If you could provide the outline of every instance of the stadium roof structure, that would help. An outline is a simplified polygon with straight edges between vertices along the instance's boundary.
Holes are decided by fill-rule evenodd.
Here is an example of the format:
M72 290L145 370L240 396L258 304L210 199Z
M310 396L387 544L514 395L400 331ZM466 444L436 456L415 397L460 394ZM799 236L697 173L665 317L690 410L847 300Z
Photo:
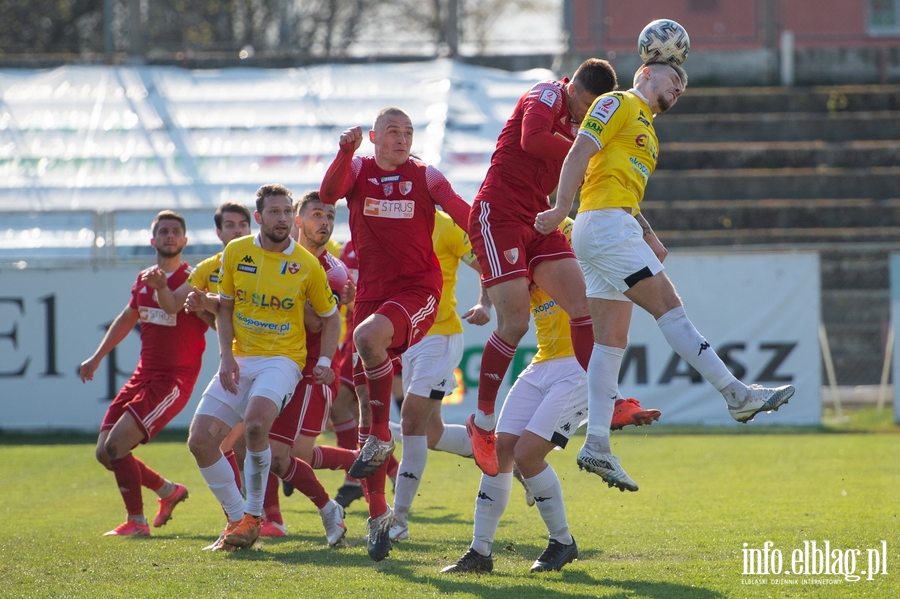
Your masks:
M153 66L70 66L49 70L0 70L0 213L29 212L34 228L68 230L70 236L90 237L92 227L76 224L110 212L211 209L227 199L250 204L259 185L272 182L284 183L297 194L316 188L335 153L340 131L358 124L368 129L381 107L397 106L409 113L416 129L413 153L440 168L465 200L472 200L484 176L500 130L519 96L534 82L554 76L544 69L514 73L442 59L430 62L316 66L273 70L241 68L205 71ZM22 241L22 231L12 224L0 244L8 249ZM359 152L370 153L374 150L367 140Z

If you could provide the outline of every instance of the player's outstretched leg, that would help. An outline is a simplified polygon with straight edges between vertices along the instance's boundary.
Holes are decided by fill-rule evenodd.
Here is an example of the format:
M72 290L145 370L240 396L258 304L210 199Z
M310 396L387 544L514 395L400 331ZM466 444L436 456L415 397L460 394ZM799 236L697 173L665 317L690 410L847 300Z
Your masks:
M736 397L729 397L728 392L724 393L730 414L737 422L746 423L752 420L758 413L776 411L792 397L795 391L794 387L789 385L773 388L767 388L754 384L747 387L746 392L740 399Z

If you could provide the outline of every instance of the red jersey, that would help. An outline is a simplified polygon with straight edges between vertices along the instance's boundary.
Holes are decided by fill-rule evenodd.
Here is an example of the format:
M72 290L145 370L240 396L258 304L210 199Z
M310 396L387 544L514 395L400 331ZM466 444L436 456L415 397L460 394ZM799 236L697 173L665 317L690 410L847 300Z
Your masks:
M475 200L507 207L511 217L524 219L532 226L535 214L550 209L548 196L557 187L563 162L578 132L579 124L571 120L564 88L569 79L560 81L546 81L538 83L519 99L514 111L501 132L484 182Z
M435 297L440 297L442 277L439 263L434 253L432 241L436 204L444 207L457 223L466 229L469 207L455 192L440 171L412 158L392 171L381 170L373 157L355 157L341 150L326 174L320 192L323 202L333 203L340 197L347 197L351 234L359 262L359 274L356 301L384 301L406 288L422 287Z
M351 280L356 284L358 277L358 267L359 269L358 259L352 239L350 239L342 246L339 258L348 270Z
M176 314L167 314L158 304L155 290L149 287L140 279L149 268L140 273L132 288L129 307L139 312L141 327L141 347L140 358L135 373L150 374L160 373L197 380L201 366L201 360L205 347L205 334L209 326L194 314L180 311ZM192 271L187 262L183 262L176 271L168 275L167 285L169 289L175 290L185 282Z
M312 332L307 328L306 333L307 357L305 366L303 370L303 375L311 375L314 368L321 354L321 331ZM334 267L340 265L340 261L325 250L321 255L317 257L319 261L326 273ZM337 379L340 372L336 370ZM329 356L334 360L335 356ZM337 368L337 363L333 367Z

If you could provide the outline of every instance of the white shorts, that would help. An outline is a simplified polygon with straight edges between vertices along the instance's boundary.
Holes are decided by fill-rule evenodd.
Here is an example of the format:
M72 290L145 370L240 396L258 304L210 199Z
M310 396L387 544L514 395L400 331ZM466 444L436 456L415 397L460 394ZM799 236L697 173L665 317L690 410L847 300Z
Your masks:
M563 448L579 427L587 421L588 405L587 376L575 357L567 357L529 364L516 380L502 406L497 425L497 433L506 433L519 436L526 430Z
M196 415L208 415L218 418L232 428L243 420L250 397L264 397L276 404L280 413L290 400L297 385L301 378L301 370L294 360L281 356L235 356L240 375L237 394L232 394L222 386L218 372L213 378L204 392L196 411Z
M461 362L463 351L463 333L448 335L428 335L408 349L402 356L402 375L404 392L436 400L442 400L444 396L450 394L456 386L454 372Z
M585 277L587 297L623 301L631 301L622 294L639 281L661 272L664 267L644 239L642 228L632 215L618 208L585 211L577 215L572 234L573 247Z

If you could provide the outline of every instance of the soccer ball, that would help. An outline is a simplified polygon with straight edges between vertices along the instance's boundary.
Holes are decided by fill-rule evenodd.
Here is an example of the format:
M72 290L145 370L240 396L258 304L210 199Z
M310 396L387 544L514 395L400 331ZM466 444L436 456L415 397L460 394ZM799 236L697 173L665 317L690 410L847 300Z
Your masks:
M334 293L335 293L339 298L349 279L349 272L343 262L335 258L331 263L331 267L326 272L328 280L329 286Z
M656 62L667 62L673 65L679 65L686 60L690 47L690 41L687 31L677 22L667 19L660 19L647 24L638 37L638 50L643 63Z

